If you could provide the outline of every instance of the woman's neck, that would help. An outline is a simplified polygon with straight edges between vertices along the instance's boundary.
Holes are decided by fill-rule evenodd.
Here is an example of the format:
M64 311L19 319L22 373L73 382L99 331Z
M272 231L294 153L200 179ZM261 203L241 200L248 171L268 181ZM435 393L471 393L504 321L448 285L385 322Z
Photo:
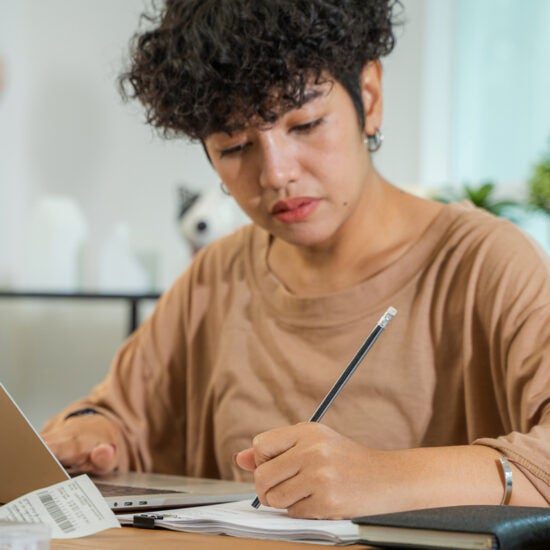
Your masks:
M271 271L289 291L299 296L314 297L340 291L353 286L383 270L404 254L415 244L440 211L441 205L403 192L380 178L376 185L369 189L369 195L355 210L355 215L350 217L329 242L313 247L299 247L278 239L274 239L268 252L268 264Z

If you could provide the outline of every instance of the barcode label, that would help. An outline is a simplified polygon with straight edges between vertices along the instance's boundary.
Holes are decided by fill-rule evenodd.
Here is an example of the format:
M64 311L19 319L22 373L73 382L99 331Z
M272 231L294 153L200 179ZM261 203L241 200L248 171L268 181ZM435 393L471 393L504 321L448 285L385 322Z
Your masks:
M50 494L46 493L37 493L40 500L45 507L47 511L54 520L59 527L64 533L68 533L75 530L76 528L51 496Z

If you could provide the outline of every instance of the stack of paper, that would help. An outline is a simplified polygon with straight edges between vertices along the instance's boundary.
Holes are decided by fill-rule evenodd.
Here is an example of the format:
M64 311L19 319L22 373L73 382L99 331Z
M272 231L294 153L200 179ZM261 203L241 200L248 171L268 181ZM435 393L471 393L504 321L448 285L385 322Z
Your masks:
M126 514L117 516L122 525L133 525L147 527L160 527L172 530L197 533L220 534L240 537L294 541L325 542L336 544L350 544L358 541L358 527L348 520L306 520L291 518L285 511L262 506L257 510L251 507L249 500L237 502L172 510L147 514Z

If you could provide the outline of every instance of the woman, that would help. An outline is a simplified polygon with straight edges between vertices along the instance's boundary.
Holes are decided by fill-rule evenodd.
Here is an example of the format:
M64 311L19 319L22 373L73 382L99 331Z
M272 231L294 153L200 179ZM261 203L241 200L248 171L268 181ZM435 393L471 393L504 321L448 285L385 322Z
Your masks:
M380 57L392 50L395 2L388 0L169 0L151 29L136 38L131 69L123 78L127 91L146 105L148 121L168 133L199 139L225 187L254 223L204 250L160 302L153 316L128 340L115 359L109 376L88 398L68 407L48 424L43 436L63 463L97 473L129 468L209 477L246 478L252 470L261 503L287 509L293 516L338 518L410 508L469 503L545 505L550 498L550 270L547 259L510 224L466 205L443 205L409 195L390 184L374 168L371 153L381 145L382 98ZM304 423L388 305L400 312L320 424ZM512 465L513 491L505 488L499 458Z

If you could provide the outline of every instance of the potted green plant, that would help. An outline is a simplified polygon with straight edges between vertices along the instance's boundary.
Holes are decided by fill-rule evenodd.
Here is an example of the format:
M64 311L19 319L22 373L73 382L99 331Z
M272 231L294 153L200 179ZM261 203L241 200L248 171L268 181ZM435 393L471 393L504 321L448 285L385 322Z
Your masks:
M545 212L550 215L550 146L549 149L543 156L539 162L535 165L531 176L528 182L528 202L531 207Z
M550 251L550 139L548 149L543 155L539 162L534 165L531 175L527 182L527 190L528 196L527 198L528 206L537 213L542 213L545 219L546 231L546 239L543 245L549 253Z
M455 202L468 200L478 207L484 209L497 216L502 216L506 217L512 221L516 221L515 219L514 210L521 206L520 202L509 199L495 199L495 184L491 181L484 181L477 186L469 184L463 184L462 188L458 191L449 191L443 194L437 194L434 198L442 202Z

